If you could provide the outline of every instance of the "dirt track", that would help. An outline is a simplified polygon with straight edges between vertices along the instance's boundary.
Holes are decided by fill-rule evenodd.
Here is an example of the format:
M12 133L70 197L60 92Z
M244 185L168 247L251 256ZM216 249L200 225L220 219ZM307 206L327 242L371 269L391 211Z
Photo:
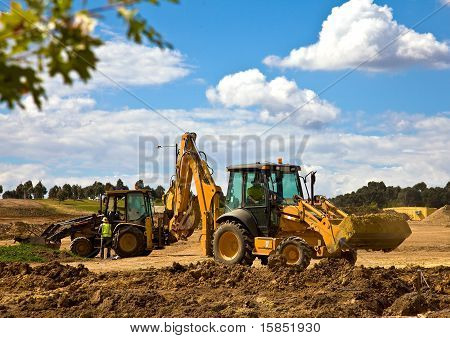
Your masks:
M376 252L366 252L362 251L358 253L358 260L357 264L372 267L380 266L387 267L393 266L400 267L404 267L408 265L419 265L425 267L446 266L450 266L450 228L427 226L422 226L418 224L412 224L411 226L413 233L401 246L392 252L388 253ZM97 272L116 271L126 271L154 267L165 267L170 266L175 262L182 264L186 264L209 260L201 255L198 231L185 242L179 242L173 245L167 247L163 250L156 250L152 252L150 256L115 260L102 260L98 258L82 262L89 270ZM63 248L68 248L69 241L63 241ZM74 266L79 263L75 262L70 264Z
M82 267L63 266L55 262L32 268L28 265L16 263L0 263L0 317L354 317L413 316L450 317L450 267L439 267L422 270L430 289L423 289L420 294L415 291L421 285L416 283L418 268L396 269L353 267L341 260L335 261L324 261L303 272L284 266L257 268L238 266L227 267L210 261L188 266L176 264L169 268L95 274Z

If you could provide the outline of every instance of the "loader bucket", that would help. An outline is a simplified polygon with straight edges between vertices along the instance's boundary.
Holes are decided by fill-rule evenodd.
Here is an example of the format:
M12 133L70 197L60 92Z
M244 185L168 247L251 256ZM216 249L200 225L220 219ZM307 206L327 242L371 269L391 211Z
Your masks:
M361 249L376 251L383 251L387 252L396 248L411 234L411 230L408 224L401 215L393 213L384 213L380 214L375 214L360 216L351 215L346 217L338 226L339 230L335 237L339 247L342 249L352 249L356 250Z
M40 236L35 236L31 237L14 237L14 241L25 244L37 245L46 246L53 249L58 250L59 250L61 246L61 242L55 241L50 242L45 239L47 238Z

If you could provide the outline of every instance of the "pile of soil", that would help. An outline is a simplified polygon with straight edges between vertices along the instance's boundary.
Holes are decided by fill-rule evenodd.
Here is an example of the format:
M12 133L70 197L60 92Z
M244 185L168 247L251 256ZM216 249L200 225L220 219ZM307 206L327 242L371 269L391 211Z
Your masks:
M264 267L224 266L211 261L207 261L186 266L174 263L172 267L129 272L113 272L98 274L90 272L81 265L74 267L51 263L32 268L26 264L0 264L0 317L362 317L407 316L450 317L450 268L445 266L420 270L430 288L422 288L419 267L396 269L354 267L341 260L324 260L304 272L284 266L282 262L272 262L270 268Z
M3 218L33 217L41 217L52 216L56 214L55 210L44 205L35 200L23 199L2 199L0 202L0 216Z
M0 240L8 240L13 239L16 237L24 238L41 235L44 230L50 225L49 223L41 224L31 224L26 222L16 221L18 222L4 223L0 223Z
M437 210L430 215L423 219L419 224L428 225L441 226L450 227L450 205L447 205Z

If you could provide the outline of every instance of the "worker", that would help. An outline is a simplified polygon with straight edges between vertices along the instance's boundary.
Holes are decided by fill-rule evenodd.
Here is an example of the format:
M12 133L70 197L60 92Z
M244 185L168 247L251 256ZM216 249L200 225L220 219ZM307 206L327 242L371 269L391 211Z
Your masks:
M111 254L112 238L112 232L111 225L107 217L103 217L101 227L100 225L101 243L101 258L104 259L104 249L107 249L107 258L110 258Z
M247 189L247 191L248 201L250 205L260 205L264 203L265 199L265 192L264 187L260 184L262 183L254 181L253 183L252 181L252 186Z

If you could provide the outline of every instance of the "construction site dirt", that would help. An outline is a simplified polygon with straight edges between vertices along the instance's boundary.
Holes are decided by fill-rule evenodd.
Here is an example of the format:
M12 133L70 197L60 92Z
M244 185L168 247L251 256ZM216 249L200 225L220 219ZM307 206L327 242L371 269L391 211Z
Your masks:
M32 267L24 263L0 263L0 317L360 317L405 316L450 317L450 267L423 268L415 267L401 268L368 268L361 266L353 267L342 260L325 260L302 272L285 266L281 263L268 267L223 266L210 261L187 265L175 263L170 267L137 271L94 273L81 265L74 267L54 262Z
M302 272L286 266L281 262L272 266L262 266L257 259L252 267L220 265L201 255L198 231L186 241L180 241L161 250L154 250L149 256L114 260L88 259L67 256L63 254L69 247L70 239L63 239L60 255L49 257L49 263L0 263L0 317L368 317L405 316L450 317L450 228L411 222L412 234L401 246L389 253L359 251L355 268L342 260L314 260L309 268ZM0 245L14 245L12 238L17 229L28 229L29 225L19 224L14 228L4 226ZM14 222L23 221L18 218Z

